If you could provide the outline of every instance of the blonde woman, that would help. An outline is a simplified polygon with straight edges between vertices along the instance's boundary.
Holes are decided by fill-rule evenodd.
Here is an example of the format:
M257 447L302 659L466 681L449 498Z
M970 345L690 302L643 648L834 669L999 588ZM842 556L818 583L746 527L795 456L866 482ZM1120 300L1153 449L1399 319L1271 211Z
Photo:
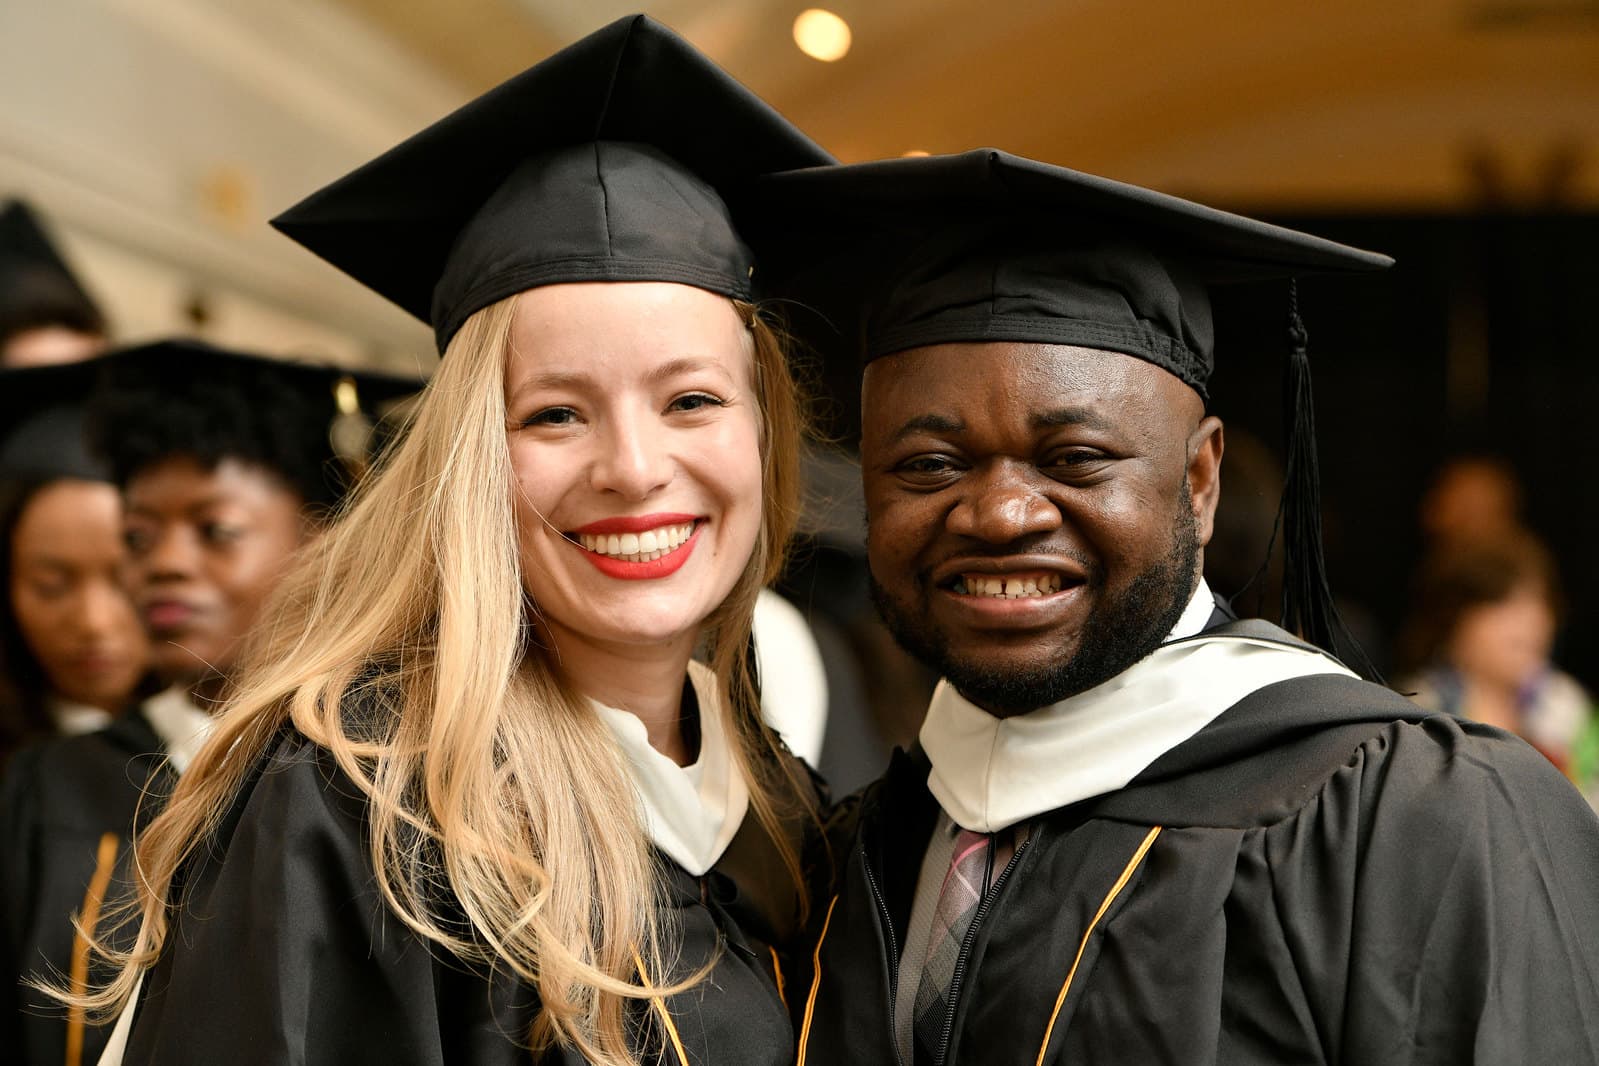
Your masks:
M579 42L310 198L276 221L280 229L434 325L443 359L402 442L279 594L277 610L210 741L138 848L140 925L120 974L95 1005L126 1008L110 1053L129 1063L788 1063L793 1054L778 947L803 918L801 844L811 800L808 779L760 723L747 643L753 599L775 572L795 511L798 414L780 343L750 302L754 263L719 192L761 171L827 162L827 155L670 32L636 17Z

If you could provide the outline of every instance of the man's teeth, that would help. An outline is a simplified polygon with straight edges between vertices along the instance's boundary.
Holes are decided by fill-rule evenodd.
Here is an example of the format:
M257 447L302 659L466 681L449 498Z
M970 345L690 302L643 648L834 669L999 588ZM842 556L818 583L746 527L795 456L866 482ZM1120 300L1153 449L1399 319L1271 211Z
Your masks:
M1060 591L1062 578L1057 574L1009 576L962 575L954 587L954 591L960 594L1001 598L1019 598L1044 596Z
M664 526L638 533L608 534L578 534L578 540L582 547L593 552L631 562L646 562L658 559L682 546L693 533L694 523L690 522L677 525Z

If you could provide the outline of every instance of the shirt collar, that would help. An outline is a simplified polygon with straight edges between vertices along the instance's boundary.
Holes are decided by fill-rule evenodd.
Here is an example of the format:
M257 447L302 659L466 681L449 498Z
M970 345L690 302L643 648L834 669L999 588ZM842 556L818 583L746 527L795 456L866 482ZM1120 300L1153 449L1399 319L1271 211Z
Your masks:
M104 709L63 699L55 699L50 704L50 713L58 733L67 736L79 735L95 731L105 727L111 723L112 715Z
M733 839L747 811L749 796L745 780L735 763L726 732L715 675L701 663L691 662L688 675L699 705L700 749L696 762L684 768L650 746L645 723L631 713L590 700L611 731L630 767L646 829L654 845L690 874L699 877L716 863Z
M944 809L963 829L991 833L1045 812L1124 787L1161 755L1189 738L1239 700L1264 686L1295 677L1350 672L1321 653L1249 637L1202 635L1215 605L1208 586L1202 580L1166 642L1143 660L1100 685L1055 704L1012 718L997 718L963 698L946 679L938 684L919 737L933 765L927 784Z
M141 710L166 749L169 764L176 773L181 776L205 742L213 726L213 716L195 703L186 686L178 685L164 690L145 701Z

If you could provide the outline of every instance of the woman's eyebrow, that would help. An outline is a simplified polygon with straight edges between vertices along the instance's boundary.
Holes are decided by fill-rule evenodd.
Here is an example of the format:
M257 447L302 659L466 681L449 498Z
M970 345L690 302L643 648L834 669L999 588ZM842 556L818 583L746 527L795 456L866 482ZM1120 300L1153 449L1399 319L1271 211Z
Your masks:
M712 371L724 377L730 376L721 362L710 357L696 356L685 356L670 360L651 369L646 376L649 381L656 382L685 374L703 371Z

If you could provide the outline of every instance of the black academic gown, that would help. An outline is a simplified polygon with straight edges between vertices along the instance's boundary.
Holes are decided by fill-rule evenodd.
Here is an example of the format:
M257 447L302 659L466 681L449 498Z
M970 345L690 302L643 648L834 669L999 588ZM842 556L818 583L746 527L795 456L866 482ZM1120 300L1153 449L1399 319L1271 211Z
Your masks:
M1118 791L1033 818L1026 841L996 879L962 948L945 1062L962 1066L1119 1063L1242 1066L1273 1064L1575 1066L1599 1061L1599 822L1574 789L1533 748L1495 729L1421 710L1386 689L1342 676L1316 676L1273 684L1240 701ZM924 755L901 753L859 807L859 825L826 926L801 1038L802 1064L896 1064L892 1014L899 959L922 857L938 812Z
M365 834L365 801L326 751L291 732L266 758L181 887L183 903L161 959L145 978L124 1063L169 1066L294 1064L298 1066L486 1066L581 1062L575 1052L553 1052L535 1060L524 1046L538 1003L533 989L503 972L490 976L422 940L395 919L376 890ZM697 879L661 855L667 881L664 903L682 939L676 976L685 976L722 949L707 981L665 1001L687 1056L693 1066L776 1066L792 1062L793 1039L771 945L793 937L794 892L771 843L752 814L714 869ZM659 1061L678 1066L677 1054L669 1045Z
M164 763L164 746L141 711L134 710L97 732L47 740L22 749L13 757L0 784L0 975L6 998L0 1028L0 1063L51 1066L96 1063L110 1028L70 1022L63 1006L20 983L27 974L59 975L64 982L71 979L75 935L70 916L82 912L91 893L108 908L127 894L127 853L136 818L145 822L159 804L148 797L168 794L175 779ZM76 1053L68 1059L69 1029L82 1034L72 1040ZM106 976L99 967L88 972L92 980Z

